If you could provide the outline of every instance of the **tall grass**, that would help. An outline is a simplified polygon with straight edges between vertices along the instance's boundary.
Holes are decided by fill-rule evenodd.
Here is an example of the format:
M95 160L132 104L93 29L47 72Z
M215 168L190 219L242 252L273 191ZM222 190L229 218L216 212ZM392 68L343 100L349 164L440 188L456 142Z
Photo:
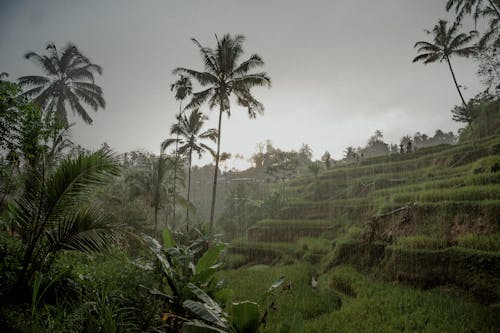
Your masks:
M313 333L336 332L340 333L377 332L383 333L400 332L452 332L456 333L477 332L497 332L500 322L498 317L493 309L462 300L453 295L438 290L424 291L417 290L407 287L373 281L361 275L349 267L338 267L321 281L328 286L344 293L342 309L315 318L306 322L303 331Z

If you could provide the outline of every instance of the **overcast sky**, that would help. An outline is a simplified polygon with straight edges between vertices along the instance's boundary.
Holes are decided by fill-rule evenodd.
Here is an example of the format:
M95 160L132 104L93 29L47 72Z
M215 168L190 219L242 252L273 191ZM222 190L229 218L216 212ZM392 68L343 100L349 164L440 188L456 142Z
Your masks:
M247 37L244 47L246 54L259 53L266 63L264 69L272 78L272 89L255 88L255 95L266 107L265 114L254 120L249 120L244 109L233 107L231 119L223 118L221 151L244 154L247 159L255 150L257 143L270 138L274 145L283 149L299 149L302 143L309 143L318 159L327 149L336 158L340 158L345 147L363 145L376 129L381 129L387 142L398 142L401 136L421 131L432 135L436 129L455 131L461 126L451 120L450 109L460 101L446 64L412 64L415 40L429 40L423 29L430 28L441 18L451 18L444 10L446 0L345 0L303 1L281 0L240 1L94 0L77 1L63 0L0 0L0 71L9 72L11 80L23 75L39 74L39 68L22 57L27 50L43 53L46 43L50 41L62 48L68 42L73 42L94 62L101 65L104 71L98 82L103 88L107 104L106 109L93 114L94 124L90 127L77 118L73 140L86 147L95 148L106 142L120 152L141 148L158 153L161 140L166 138L179 106L168 86L176 79L170 72L179 66L202 70L201 58L189 38L194 37L206 46L215 46L215 34L240 33ZM454 59L457 78L467 89L463 92L466 98L473 97L481 88L475 75L477 65L471 60ZM207 111L211 126L216 127L217 112Z

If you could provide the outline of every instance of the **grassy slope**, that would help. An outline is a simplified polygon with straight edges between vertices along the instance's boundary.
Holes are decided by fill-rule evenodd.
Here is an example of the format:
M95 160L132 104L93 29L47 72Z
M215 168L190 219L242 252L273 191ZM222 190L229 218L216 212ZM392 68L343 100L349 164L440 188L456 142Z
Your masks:
M369 159L360 163L337 167L324 171L316 181L312 176L291 180L286 190L291 198L289 205L279 212L279 219L262 221L254 227L260 232L250 233L250 241L233 244L239 265L246 263L259 263L261 258L266 258L266 264L296 264L289 266L259 266L255 269L242 268L225 272L236 292L236 297L250 297L271 283L272 279L281 274L287 275L298 289L289 296L280 296L279 302L284 304L270 320L274 323L265 331L274 332L276 323L298 312L305 317L305 332L495 332L500 325L497 310L467 301L463 294L458 295L440 290L423 291L390 283L377 282L361 275L352 268L332 266L329 260L337 255L343 244L350 244L359 240L366 221L373 216L414 202L413 219L417 222L392 241L400 248L417 249L443 249L452 245L481 250L497 255L500 224L500 172L494 172L500 163L500 137L491 137L475 143L455 146L439 146L423 149L409 155L394 155ZM266 240L265 233L301 232L303 224L323 229L323 238L300 238L292 243L272 243L273 236ZM313 270L319 271L326 268L326 272L321 276L320 291L310 290L309 281ZM324 302L330 298L333 302L339 294L343 304L341 309L328 308ZM398 224L401 216L394 216L384 227ZM400 257L389 257L383 264L388 265ZM251 238L253 234L259 235L258 241ZM413 278L420 278L417 271ZM324 232L325 225L331 226Z
M453 238L459 235L448 235L452 223L464 224L462 232L478 232L477 223L487 224L489 232L498 232L500 228L500 170L494 169L500 167L500 137L491 137L475 143L455 146L442 146L426 148L411 154L380 157L366 160L360 163L337 167L324 171L317 181L310 177L304 177L290 181L287 191L291 199L289 205L279 213L281 220L275 225L281 228L287 225L291 228L296 228L299 222L309 222L311 226L327 221L334 225L340 221L347 227L354 225L362 226L371 216L382 214L411 203L415 204L414 211L419 220L418 227L414 232L418 234L429 230L437 238ZM271 235L273 231L269 220L257 224L255 228L265 228Z
M493 309L470 302L454 294L453 290L441 290L421 291L408 287L374 281L362 275L352 268L343 266L337 267L320 278L319 290L313 290L310 286L310 277L315 268L309 264L301 263L290 266L272 266L260 265L225 271L222 275L228 279L230 287L235 291L234 301L247 299L258 301L261 294L280 276L285 275L292 283L292 291L280 291L276 301L277 309L270 314L265 332L276 332L281 322L288 320L293 316L301 316L304 320L303 332L314 333L339 332L457 332L496 332L499 324L498 315ZM339 299L342 304L341 308L338 307Z

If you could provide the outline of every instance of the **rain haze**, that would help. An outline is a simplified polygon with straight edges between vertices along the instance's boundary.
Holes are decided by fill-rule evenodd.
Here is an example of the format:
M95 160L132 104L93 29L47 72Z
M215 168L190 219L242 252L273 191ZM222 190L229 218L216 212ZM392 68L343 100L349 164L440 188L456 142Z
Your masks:
M250 121L244 109L233 105L230 119L223 117L221 151L244 155L247 159L255 152L257 143L270 139L275 147L298 150L303 143L310 144L317 159L327 150L337 159L342 157L345 146L363 146L376 129L382 130L386 142L398 143L401 137L418 131L432 135L436 129L455 131L461 126L451 120L450 109L460 101L448 69L444 63L425 66L410 62L416 54L412 41L429 39L423 29L430 29L439 18L449 19L442 1L429 0L337 1L171 1L144 0L93 1L51 1L2 0L0 14L0 70L10 74L10 78L39 73L39 69L22 56L29 50L44 54L46 42L53 42L60 47L71 41L95 62L103 67L103 74L97 81L104 89L106 109L92 114L94 122L90 127L75 117L74 138L82 146L95 149L105 142L120 153L141 148L158 154L161 141L166 138L179 106L169 88L176 78L171 71L178 66L202 70L202 62L198 51L190 39L194 37L207 46L215 46L215 34L236 33L245 35L245 54L259 53L265 61L264 69L272 79L272 88L255 88L255 96L265 105L265 113ZM455 59L457 80L467 89L463 92L466 98L474 96L481 88L475 75L477 69L474 61ZM216 127L217 111L208 112L211 127ZM207 155L195 164L209 163L212 159ZM237 167L247 166L240 161Z

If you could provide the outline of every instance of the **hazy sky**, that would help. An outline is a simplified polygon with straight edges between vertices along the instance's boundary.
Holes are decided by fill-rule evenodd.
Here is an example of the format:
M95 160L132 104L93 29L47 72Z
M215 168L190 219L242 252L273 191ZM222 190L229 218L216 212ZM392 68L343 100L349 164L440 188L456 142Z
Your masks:
M240 33L248 37L244 45L246 54L259 53L267 63L264 69L272 78L272 89L256 88L255 95L266 107L265 115L249 121L244 109L233 107L231 119L223 118L221 150L250 156L255 150L257 143L270 139L276 147L298 150L302 143L309 143L318 159L327 149L338 159L347 145L364 145L368 137L377 129L383 130L386 141L397 142L401 136L419 131L432 135L437 128L456 131L460 126L451 120L450 109L460 101L446 64L423 65L410 63L415 54L414 41L430 39L423 30L433 26L439 18L451 18L444 10L445 0L403 0L245 1L89 0L81 1L59 0L0 0L0 70L10 73L10 78L40 73L36 66L22 57L29 49L43 54L47 42L51 41L60 47L71 41L105 71L97 82L103 87L107 105L106 109L93 114L94 124L90 127L77 118L73 140L89 148L96 148L104 141L120 152L141 148L158 153L161 140L166 138L179 106L168 86L176 79L170 72L177 66L202 69L200 57L190 38L195 37L206 46L215 46L215 34ZM463 94L468 99L481 89L475 76L476 64L471 60L454 59L458 82L468 88ZM211 126L216 127L216 112L207 110Z

